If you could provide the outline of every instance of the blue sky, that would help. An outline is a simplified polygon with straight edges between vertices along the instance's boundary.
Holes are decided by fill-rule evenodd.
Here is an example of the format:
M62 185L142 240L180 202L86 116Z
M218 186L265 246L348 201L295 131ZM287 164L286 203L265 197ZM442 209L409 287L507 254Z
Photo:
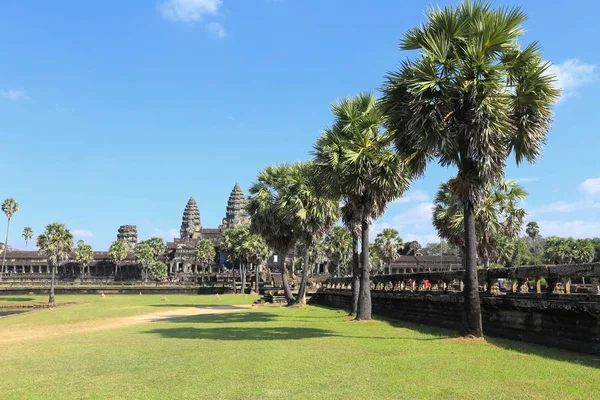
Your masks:
M395 69L406 55L397 49L404 31L422 22L424 9L432 2L381 0L371 2L347 0L207 0L55 1L13 0L0 3L0 48L4 56L0 68L0 169L6 176L0 190L0 198L15 197L22 207L12 220L10 245L25 248L20 235L24 226L32 226L37 235L48 222L60 221L97 249L106 249L122 224L136 224L142 240L156 234L170 240L179 232L182 212L190 195L199 203L203 227L217 227L224 215L227 198L237 180L246 192L259 170L267 164L305 160L321 130L331 123L330 102L381 86L385 72ZM507 3L521 5L529 15L524 43L539 39L546 58L552 61L564 95L555 109L555 121L542 159L534 165L508 166L506 177L520 180L530 193L525 203L531 218L540 223L542 235L600 236L600 193L598 83L600 47L595 40L600 3L580 0L553 7L546 1L521 0ZM388 225L397 228L404 240L418 240L423 244L437 239L430 222L431 201L439 183L455 173L432 164L423 178L375 224L375 232Z

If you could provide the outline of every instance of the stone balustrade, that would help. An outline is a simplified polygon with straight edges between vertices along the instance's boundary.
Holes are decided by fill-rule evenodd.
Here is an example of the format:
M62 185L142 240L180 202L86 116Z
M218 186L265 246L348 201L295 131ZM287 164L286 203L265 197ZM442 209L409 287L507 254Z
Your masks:
M589 293L596 295L600 294L599 280L600 276L600 263L588 263L587 264L524 266L509 268L482 269L478 270L478 279L481 291L493 294L503 291L508 291L514 293L538 293L571 294L571 281L580 280L585 283L585 287ZM461 270L449 271L421 272L373 276L371 282L371 286L373 290L396 291L462 291L464 284L465 271ZM323 288L342 289L350 289L352 277L328 278L323 284Z

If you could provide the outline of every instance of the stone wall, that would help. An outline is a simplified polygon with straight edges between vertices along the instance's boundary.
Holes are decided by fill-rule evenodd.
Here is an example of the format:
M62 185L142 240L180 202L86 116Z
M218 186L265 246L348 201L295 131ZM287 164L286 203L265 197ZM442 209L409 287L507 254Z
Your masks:
M600 296L587 294L556 295L552 294L512 294L496 295L481 293L484 334L486 335L524 341L581 352L600 355ZM372 305L374 314L391 318L459 330L461 322L463 295L458 292L400 292L372 291ZM333 307L349 309L352 292L348 289L334 289L326 288L312 298L312 302Z

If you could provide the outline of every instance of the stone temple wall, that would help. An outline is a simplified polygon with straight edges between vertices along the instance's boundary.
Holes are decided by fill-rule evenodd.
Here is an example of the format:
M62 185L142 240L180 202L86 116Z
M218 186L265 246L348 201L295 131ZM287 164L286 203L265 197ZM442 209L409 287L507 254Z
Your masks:
M481 299L484 334L492 336L524 341L581 352L600 355L600 296L588 294L567 295L551 294L514 294L496 295L480 293ZM373 313L381 316L418 323L438 326L458 331L461 326L463 297L462 293L455 292L445 293L441 292L415 293L372 291L372 307ZM333 307L349 309L351 302L351 290L326 288L312 298L312 302Z

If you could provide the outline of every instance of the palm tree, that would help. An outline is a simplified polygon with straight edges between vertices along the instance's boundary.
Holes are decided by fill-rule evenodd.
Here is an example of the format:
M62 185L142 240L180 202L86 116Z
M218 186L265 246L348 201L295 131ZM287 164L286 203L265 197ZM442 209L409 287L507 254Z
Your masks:
M137 243L134 249L134 255L136 259L141 265L141 270L142 280L147 283L149 272L149 268L151 263L155 260L157 248L147 241L141 241Z
M398 231L392 228L384 228L381 232L377 234L374 244L381 260L386 266L388 270L388 274L391 274L391 263L398 258L399 254L398 251L402 249L404 245L402 238L400 238Z
M224 231L221 238L221 249L228 257L232 264L232 270L235 271L235 265L239 265L242 288L242 294L245 293L246 279L246 275L245 264L248 259L248 254L246 246L250 238L250 229L248 225L243 224L239 224ZM233 290L236 294L237 288L235 280L235 272L233 274Z
M51 267L51 285L49 299L49 303L54 303L55 299L54 293L56 269L68 261L69 257L74 245L72 233L67 229L65 224L55 222L47 225L44 232L37 237L36 245L39 249L40 254L46 257Z
M255 293L259 293L259 272L260 268L268 259L271 253L271 250L261 236L256 234L252 234L249 239L247 245L247 249L249 256L249 260L255 267Z
M5 214L7 218L7 224L5 246L5 250L3 253L2 263L2 267L0 270L0 281L2 280L2 276L4 272L5 264L6 253L8 252L8 243L10 222L12 217L19 209L19 205L17 201L13 198L8 198L4 200L1 206L2 210Z
M304 265L302 276L295 303L297 305L305 305L306 284L309 270L311 249L335 223L339 217L339 199L327 195L322 192L319 184L315 178L315 168L313 162L305 162L291 165L286 187L280 193L279 201L282 208L284 217L289 221L296 236L305 246Z
M526 214L525 210L518 206L519 201L523 200L527 194L523 187L512 181L501 181L493 186L489 186L479 206L475 209L474 222L477 241L476 250L484 268L488 268L491 259L498 257L499 240L515 240L521 231ZM441 184L434 201L433 224L440 235L454 245L464 248L464 210L461 199L453 192L451 185L452 180Z
M360 233L360 218L357 212L355 205L356 202L346 202L341 209L341 213L342 221L351 234L352 246L352 282L351 286L352 290L352 302L349 315L356 316L360 291L361 271L360 267L358 246Z
M288 272L286 264L286 256L294 246L297 240L292 223L285 217L280 198L287 184L288 176L291 172L291 165L282 165L268 166L258 174L257 181L250 189L250 195L247 200L246 207L251 222L250 227L252 232L261 235L268 246L274 249L282 258L282 282L286 299L289 306L295 301L288 283Z
M119 240L115 240L110 246L108 252L109 256L115 265L115 273L114 275L116 280L119 268L121 264L126 258L128 253L125 244Z
M534 257L537 258L536 247L536 240L539 235L540 231L539 226L536 221L530 221L527 225L526 230L526 234L532 239Z
M423 174L428 161L437 158L442 166L456 166L459 174L451 181L452 188L462 202L464 210L465 260L466 268L463 335L482 336L481 311L478 291L475 226L475 208L480 202L488 186L502 178L507 157L513 152L518 165L524 160L534 162L538 157L551 124L551 107L560 93L552 85L555 78L548 74L549 63L544 61L537 41L522 49L517 41L524 31L521 25L528 17L518 8L493 10L488 3L481 1L465 1L456 7L430 8L426 14L426 23L407 32L401 42L401 50L419 50L420 54L413 60L405 61L398 71L386 76L381 103L388 130L393 133L397 151L409 160L410 167L418 174Z
M94 255L93 250L91 245L87 244L82 240L78 240L77 244L77 248L75 250L75 256L76 262L80 263L81 269L81 275L83 279L85 276L85 270L89 263L94 259Z
M324 242L328 258L333 261L336 268L336 275L339 279L342 276L341 267L346 265L352 256L352 235L347 228L340 226L336 226L324 237Z
M24 227L23 231L22 236L24 238L26 245L26 249L28 246L28 241L32 239L33 237L33 231L31 227Z
M216 254L215 248L211 241L206 239L198 241L196 245L195 252L196 259L201 262L203 274L204 275L207 266L211 265L214 261Z
M361 280L356 320L371 320L371 310L369 248L369 229L373 220L383 214L389 202L401 196L408 187L410 176L405 168L403 158L391 149L391 136L381 130L382 115L375 98L372 94L361 94L355 97L347 98L332 106L335 121L332 128L325 131L317 141L313 150L318 178L323 188L342 200L350 208L355 224L360 225L362 236L361 240L362 254Z

